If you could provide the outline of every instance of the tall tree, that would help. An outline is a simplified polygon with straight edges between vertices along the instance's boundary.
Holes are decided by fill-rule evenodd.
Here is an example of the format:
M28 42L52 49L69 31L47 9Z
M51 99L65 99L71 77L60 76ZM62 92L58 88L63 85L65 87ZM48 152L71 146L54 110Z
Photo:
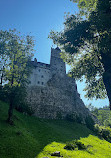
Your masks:
M83 8L81 9L88 10L89 14L86 19L79 14L80 15L71 15L66 18L65 23L65 27L64 31L60 32L56 32L52 31L49 37L53 39L54 43L57 43L65 53L61 54L66 62L70 64L72 68L72 72L71 73L76 79L80 79L84 76L86 80L86 87L85 89L87 93L86 95L89 99L94 97L99 98L105 98L107 93L107 95L109 99L110 105L110 110L111 108L111 55L111 7L110 0L98 0L96 3L96 8L90 11L90 10L86 5L90 6L89 3L90 0L86 1L86 0L79 1L81 0L76 0L76 2L86 2L84 6L83 7L81 6L83 3L79 6Z
M12 119L14 106L14 102L17 98L17 95L20 95L20 90L22 86L23 90L27 86L28 82L28 77L31 71L30 62L33 55L33 50L34 42L32 37L28 35L26 36L22 36L15 30L11 30L7 31L0 31L0 51L1 71L2 81L4 78L5 83L4 87L7 92L7 98L9 101L8 120L9 123L13 123ZM3 70L2 68L3 66Z
M93 11L96 9L97 3L98 0L71 0L69 1L73 1L73 2L78 4L78 8L80 9L80 14L83 15L87 16Z

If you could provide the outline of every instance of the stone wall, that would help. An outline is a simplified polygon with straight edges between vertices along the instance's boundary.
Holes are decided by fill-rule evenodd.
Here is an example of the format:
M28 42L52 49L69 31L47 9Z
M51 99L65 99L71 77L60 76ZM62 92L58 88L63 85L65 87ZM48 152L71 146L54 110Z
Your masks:
M70 115L74 114L75 113L83 118L84 121L85 117L89 114L89 111L86 109L84 104L80 98L76 88L77 87L75 83L74 79L67 77L67 75L66 75L63 77L56 74L52 76L52 77L47 83L45 87L35 86L30 86L28 89L28 101L34 111L34 115L41 118L53 119L57 119L59 118L63 119Z

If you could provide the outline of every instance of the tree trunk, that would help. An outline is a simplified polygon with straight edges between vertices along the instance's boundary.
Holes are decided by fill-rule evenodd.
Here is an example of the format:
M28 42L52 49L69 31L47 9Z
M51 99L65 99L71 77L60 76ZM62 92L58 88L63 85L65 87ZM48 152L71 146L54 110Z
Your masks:
M15 64L14 66L15 62L15 53L14 55L13 68L12 76L11 81L11 90L10 99L10 103L8 113L8 119L7 120L9 124L13 125L13 119L12 121L13 112L14 106L13 108L14 96L14 89L13 84L14 80L14 76Z
M2 87L3 79L3 74L2 72L1 78L1 82L0 83Z
M109 101L110 111L111 109L111 72L105 71L103 75L103 80L107 93L107 94Z
M103 67L104 67L103 80L107 93L107 94L109 101L109 105L111 111L111 57L110 53L108 54L109 53L105 53L101 52Z
M8 119L7 120L9 124L13 125L13 119L12 121L13 112L13 99L11 97L10 102L8 113Z

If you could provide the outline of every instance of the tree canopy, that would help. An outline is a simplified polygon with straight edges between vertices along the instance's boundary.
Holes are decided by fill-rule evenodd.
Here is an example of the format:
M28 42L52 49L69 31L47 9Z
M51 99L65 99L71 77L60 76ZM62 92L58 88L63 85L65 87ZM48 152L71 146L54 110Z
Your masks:
M0 64L1 72L0 70L1 76L1 83L2 87L5 91L7 95L7 100L9 103L9 110L8 115L9 113L8 121L11 122L12 118L13 111L14 107L14 103L17 98L17 96L21 95L21 91L22 91L25 89L28 83L28 77L31 71L30 61L31 61L33 54L33 50L34 42L32 36L26 35L28 36L23 36L18 32L16 30L2 31L1 29L0 34ZM4 80L4 84L3 82ZM18 98L20 98L19 96ZM22 90L21 89L22 87ZM19 103L19 100L18 101Z
M70 74L76 78L81 80L83 76L86 80L86 86L85 90L87 93L86 92L86 97L91 98L96 97L97 99L100 98L105 98L107 94L110 102L111 104L111 68L111 34L111 8L110 1L108 0L97 0L99 1L93 0L73 0L74 2L78 2L78 6L84 11L84 16L87 11L88 13L87 19L83 17L81 13L77 15L73 15L67 16L67 17L64 23L65 26L63 31L59 32L57 32L51 31L50 35L49 36L54 42L55 43L59 45L63 51L62 56L67 63L71 65L71 72Z
M90 12L94 11L96 9L97 1L98 0L69 0L72 1L75 3L77 3L80 10L80 14L83 15L88 16Z

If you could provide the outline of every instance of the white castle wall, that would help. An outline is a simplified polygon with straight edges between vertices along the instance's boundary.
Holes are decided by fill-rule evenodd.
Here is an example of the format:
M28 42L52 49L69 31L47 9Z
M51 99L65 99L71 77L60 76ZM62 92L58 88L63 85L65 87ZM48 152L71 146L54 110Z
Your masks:
M49 79L51 78L51 74L50 69L49 69L44 66L44 67L39 65L36 67L34 67L34 70L33 68L32 73L30 77L30 82L31 82L30 86L45 86Z

